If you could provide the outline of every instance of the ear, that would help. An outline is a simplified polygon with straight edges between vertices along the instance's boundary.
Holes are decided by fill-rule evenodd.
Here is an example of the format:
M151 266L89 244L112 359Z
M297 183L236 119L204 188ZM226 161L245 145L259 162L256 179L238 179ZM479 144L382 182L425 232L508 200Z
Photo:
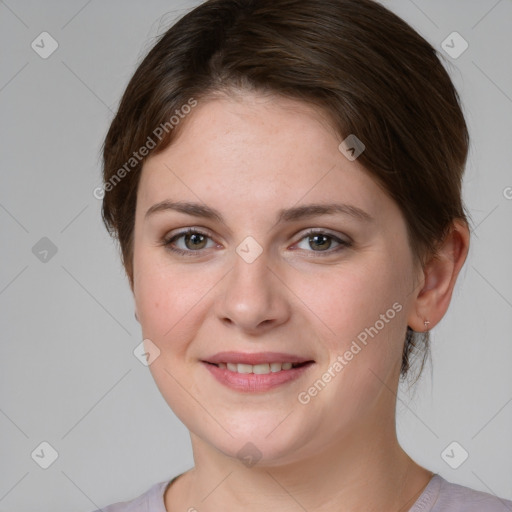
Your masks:
M455 219L447 235L440 244L437 252L425 265L422 270L421 284L415 292L416 296L408 317L408 324L414 331L421 332L429 330L437 324L442 319L448 308L457 277L466 259L468 252L470 235L467 223L460 219ZM425 321L429 322L425 326Z

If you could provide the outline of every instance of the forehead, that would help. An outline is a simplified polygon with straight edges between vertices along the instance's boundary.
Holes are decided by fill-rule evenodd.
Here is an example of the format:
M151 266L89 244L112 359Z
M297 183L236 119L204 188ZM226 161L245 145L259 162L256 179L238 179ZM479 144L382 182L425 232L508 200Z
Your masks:
M255 212L262 208L275 209L284 205L288 206L303 201L334 201L342 199L375 213L389 200L364 168L356 161L350 161L337 149L341 140L322 111L308 104L291 99L248 94L231 98L218 98L199 103L184 121L178 136L162 153L151 157L145 162L139 186L138 202L147 209L151 204L170 198L176 200L185 198L203 201L219 209L244 205Z

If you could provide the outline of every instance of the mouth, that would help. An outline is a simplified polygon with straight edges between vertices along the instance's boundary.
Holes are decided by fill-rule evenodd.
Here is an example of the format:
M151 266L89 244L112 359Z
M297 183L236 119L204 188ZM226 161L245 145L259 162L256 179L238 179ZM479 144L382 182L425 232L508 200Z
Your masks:
M232 352L223 352L201 361L208 371L218 382L236 391L251 392L259 392L268 391L279 386L297 379L311 367L315 364L314 360L283 353L257 353L253 354Z
M284 371L302 367L313 363L315 361L306 361L297 363L287 362L278 362L255 364L256 365L249 364L225 362L215 363L204 361L207 364L215 366L221 369L226 369L231 372L242 374L255 374L262 375Z

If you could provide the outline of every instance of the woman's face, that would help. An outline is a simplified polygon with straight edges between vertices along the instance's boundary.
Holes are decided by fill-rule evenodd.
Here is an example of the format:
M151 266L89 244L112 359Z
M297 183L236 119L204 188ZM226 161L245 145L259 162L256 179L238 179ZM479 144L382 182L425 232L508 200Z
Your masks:
M416 277L404 220L398 206L383 192L357 160L351 161L338 149L341 140L313 108L296 101L247 94L242 97L200 101L186 120L179 137L165 151L146 160L139 185L134 238L134 293L137 312L150 357L150 370L165 400L190 431L209 446L231 456L253 455L272 466L311 456L320 450L362 434L378 436L394 426L394 403L408 316L414 308ZM148 214L148 209L164 201L193 204L181 210L160 207ZM269 363L309 362L296 369ZM325 205L340 205L328 213L321 210ZM230 369L214 365L210 363L230 363ZM200 234L180 234L190 228ZM236 365L253 361L257 366Z

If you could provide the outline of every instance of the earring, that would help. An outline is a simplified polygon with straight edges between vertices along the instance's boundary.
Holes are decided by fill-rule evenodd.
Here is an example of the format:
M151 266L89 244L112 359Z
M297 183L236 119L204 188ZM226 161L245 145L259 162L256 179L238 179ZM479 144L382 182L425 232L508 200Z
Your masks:
M429 327L428 327L430 323L427 319L425 322L424 320L424 324L427 332L429 329Z

